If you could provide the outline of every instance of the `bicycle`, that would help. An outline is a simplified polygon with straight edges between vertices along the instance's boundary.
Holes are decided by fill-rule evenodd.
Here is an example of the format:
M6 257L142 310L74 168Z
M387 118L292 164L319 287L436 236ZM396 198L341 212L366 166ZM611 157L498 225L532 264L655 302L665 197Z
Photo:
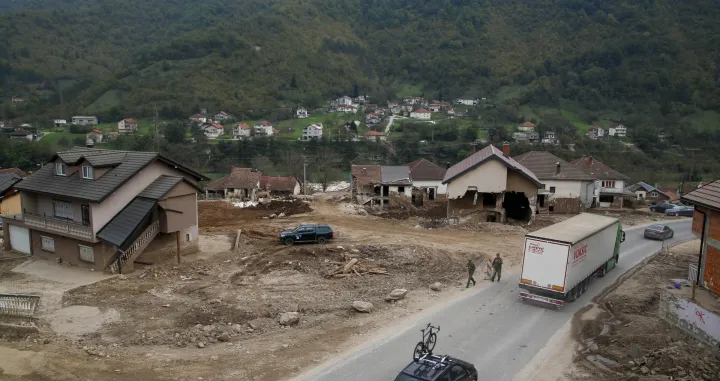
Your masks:
M434 349L437 339L437 335L436 333L440 331L440 326L434 327L429 322L425 329L421 329L422 335L422 340L416 344L413 355L414 362L418 362L420 358L426 355L432 355L432 350ZM432 332L434 328L436 331Z

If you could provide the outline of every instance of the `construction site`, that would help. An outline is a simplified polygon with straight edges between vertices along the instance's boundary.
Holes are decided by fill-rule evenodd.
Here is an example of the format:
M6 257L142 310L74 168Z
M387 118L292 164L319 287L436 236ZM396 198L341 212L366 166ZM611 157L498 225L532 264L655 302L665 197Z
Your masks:
M478 265L477 280L482 281L487 260L498 253L504 258L507 273L520 267L524 234L569 217L565 215L539 215L529 224L525 222L502 224L467 219L446 220L440 203L427 202L421 208L408 203L377 210L350 203L350 192L331 192L306 199L278 199L268 203L248 206L222 201L199 202L200 237L197 251L183 253L179 262L173 255L146 253L139 258L132 274L114 275L73 268L42 260L33 260L5 252L0 263L0 292L38 295L37 306L34 316L3 316L0 327L0 374L3 380L199 380L284 380L372 337L380 329L465 291L468 258ZM331 224L336 236L326 245L281 245L278 234L304 223ZM657 215L627 210L615 213L628 227L658 220ZM587 324L582 333L592 337L597 327ZM622 344L610 335L607 339L614 347ZM709 369L717 369L717 361L707 362ZM610 301L618 307L623 301Z

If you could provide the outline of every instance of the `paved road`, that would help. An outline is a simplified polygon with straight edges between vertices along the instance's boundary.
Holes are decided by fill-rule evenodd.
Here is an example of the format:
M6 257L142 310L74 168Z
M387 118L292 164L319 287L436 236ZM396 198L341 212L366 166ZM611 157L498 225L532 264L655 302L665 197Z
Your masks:
M385 133L384 131L385 136L389 135L391 128L394 123L396 117L394 115L390 117L388 122L385 128Z
M517 295L518 272L507 274L499 284L495 283L481 290L475 290L420 318L415 322L395 331L393 335L342 355L299 376L294 380L341 381L378 381L393 380L399 371L411 361L413 348L420 338L420 329L430 322L441 327L435 353L448 353L474 363L483 379L496 381L511 380L542 348L557 330L604 288L612 284L618 277L662 247L660 242L645 240L642 236L642 228L628 228L626 232L626 240L623 244L618 266L604 278L597 278L577 301L558 310L548 309L522 302ZM692 238L689 220L669 222L675 233L675 238L669 242Z

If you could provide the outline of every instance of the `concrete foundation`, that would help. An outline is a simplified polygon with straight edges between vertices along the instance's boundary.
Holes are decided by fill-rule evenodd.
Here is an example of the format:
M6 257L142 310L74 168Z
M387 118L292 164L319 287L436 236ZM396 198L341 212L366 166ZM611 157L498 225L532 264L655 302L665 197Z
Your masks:
M720 313L716 313L700 306L698 302L693 302L686 294L688 288L679 290L673 289L664 289L660 296L659 309L659 314L662 319L677 327L698 340L720 349ZM708 292L703 289L698 292Z

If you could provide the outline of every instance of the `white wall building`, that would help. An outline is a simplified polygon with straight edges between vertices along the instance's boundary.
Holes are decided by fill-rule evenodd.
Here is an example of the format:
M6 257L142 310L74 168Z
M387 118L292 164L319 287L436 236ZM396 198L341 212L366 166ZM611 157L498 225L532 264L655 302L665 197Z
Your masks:
M476 105L478 104L478 100L476 99L471 99L459 98L455 100L456 105L457 104L466 105Z
M314 140L318 140L322 138L323 132L323 127L322 123L314 123L308 126L303 127L303 134L301 140L305 141Z
M245 123L238 123L233 129L233 138L236 139L241 139L246 138L251 136L252 128L253 127L251 127Z
M620 124L618 124L614 126L609 128L608 134L609 136L626 137L627 135L627 129L624 125Z
M410 115L411 118L423 120L430 120L431 118L431 112L422 108L420 108L411 112Z
M274 129L272 123L266 120L263 120L253 126L254 131L255 135L262 136L272 136L274 133Z
M308 111L304 108L301 107L296 110L296 117L301 119L306 118L309 116Z
M72 119L72 124L75 125L94 125L98 124L98 122L97 117L93 116L73 116Z

